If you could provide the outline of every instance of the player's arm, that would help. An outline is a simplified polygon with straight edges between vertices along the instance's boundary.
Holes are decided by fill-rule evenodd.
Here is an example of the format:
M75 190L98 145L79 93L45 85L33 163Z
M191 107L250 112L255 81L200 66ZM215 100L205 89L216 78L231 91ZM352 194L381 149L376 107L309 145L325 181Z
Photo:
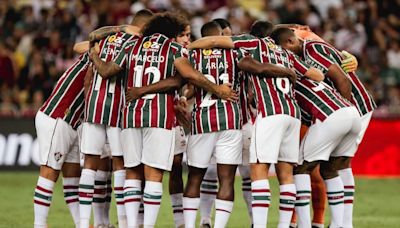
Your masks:
M146 86L138 87L132 87L128 88L126 94L126 98L127 102L143 97L144 95L156 93L164 93L169 91L178 89L183 85L183 81L182 77L178 74L177 74L173 77L168 77L167 79L161 80L159 82L151 84Z
M357 70L358 64L357 58L353 55L348 52L343 50L341 53L344 58L341 62L341 68L347 73L353 72Z
M313 67L310 67L306 72L304 75L305 76L308 78L318 82L323 81L325 77L324 76L322 72L318 69Z
M231 37L229 36L209 36L198 39L187 46L188 49L198 49L200 48L207 49L216 47L223 48L231 49L234 48L234 44Z
M262 63L256 60L249 56L246 56L239 61L238 66L239 68L252 74L255 75L262 77L283 77L288 78L292 81L296 81L296 76L294 71L288 68L276 65L277 64L263 63Z
M336 64L332 64L328 69L328 71L325 75L332 81L335 87L341 95L345 98L349 100L351 99L351 88L352 88L350 80L348 78L340 67L340 66Z
M93 74L93 69L92 65L90 65L87 70L84 80L84 92L85 98L88 92L93 79L94 73Z
M82 54L88 51L89 51L90 46L90 42L88 41L83 41L81 42L75 43L73 47L73 51L79 54Z
M89 57L93 64L97 70L101 77L106 79L111 77L116 74L120 72L123 68L118 65L118 64L111 61L107 62L104 61L99 58L98 53L99 53L94 46L90 50ZM95 47L97 45L96 43Z
M89 41L95 41L100 40L108 36L119 32L134 33L139 33L138 28L135 29L133 26L126 25L122 25L120 26L108 26L102 27L96 30L92 31L89 35Z
M210 81L203 75L198 71L193 68L188 59L183 57L178 57L180 58L175 59L174 64L176 68L183 78L192 84L218 96L219 98L230 101L234 101L238 100L238 94L232 89L230 84L218 85Z

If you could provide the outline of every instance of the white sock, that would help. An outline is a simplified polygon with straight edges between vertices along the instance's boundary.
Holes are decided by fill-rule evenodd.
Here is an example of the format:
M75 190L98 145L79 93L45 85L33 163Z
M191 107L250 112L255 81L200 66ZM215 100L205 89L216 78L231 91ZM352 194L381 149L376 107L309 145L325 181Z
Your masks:
M248 212L250 218L250 222L252 219L252 209L251 204L252 200L251 191L251 185L250 172L250 168L251 167L247 166L240 165L239 167L238 165L239 172L242 178L242 191L244 200L247 206Z
M109 217L110 211L110 207L112 195L112 173L113 172L109 171L107 176L106 187L106 193L104 206L103 215L103 224L107 225L111 225L110 219Z
M184 218L185 228L194 228L196 223L196 219L197 211L199 207L200 203L200 198L193 198L183 197L183 206Z
M117 209L118 225L121 228L126 228L127 226L127 220L124 202L124 186L126 174L125 170L118 170L114 172L114 191Z
M347 168L338 171L340 177L343 183L344 187L344 210L343 227L346 228L352 228L353 226L352 217L353 219L353 205L355 189L355 182L352 170L351 168Z
M269 181L266 179L262 180L258 180L251 183L252 193L252 203L253 227L255 228L259 228L263 227L264 228L267 226L268 212L269 207L270 203L270 199L271 193L270 195Z
M296 189L295 184L287 184L283 185L280 185L280 194L279 215L279 222L278 227L281 228L286 228L290 226L290 224L295 205L296 197Z
M66 202L68 206L73 219L74 223L76 227L79 227L79 221L80 217L79 212L79 197L78 193L79 189L79 177L64 177L63 180L63 189L65 202Z
M173 215L174 219L175 227L178 227L184 224L183 209L183 202L182 204L183 197L183 193L175 193L177 194L172 194L170 195L171 199L171 203L173 210Z
M91 205L93 200L94 190L94 186L96 171L89 169L83 169L82 171L80 180L79 185L79 200L80 224L80 228L89 228L89 223L91 215Z
M211 211L217 195L218 189L218 182L216 169L216 165L210 165L208 168L200 187L200 204L199 209L200 207L201 224L203 224L207 223L211 224Z
M92 205L93 209L94 226L97 227L98 225L105 224L103 221L105 206L105 200L107 192L106 185L106 183L108 175L108 171L97 170L96 172L94 186L94 192Z
M331 212L331 224L328 226L331 228L343 227L344 203L343 205L344 195L344 188L343 183L340 177L339 176L334 178L328 179L324 181L326 185L327 192L328 202Z
M216 212L215 217L214 228L222 228L226 227L229 220L229 218L233 209L233 201L231 201L216 199L215 202L215 208Z
M310 203L311 195L311 180L309 175L307 174L296 174L298 175L294 175L294 177L296 188L296 194L295 209L297 216L297 227L300 228L307 228L311 227Z
M54 184L56 184L52 181L43 177L39 176L35 190L34 197L34 216L35 218L34 223L34 227L46 227L48 214L52 199Z
M149 227L153 227L156 223L161 202L162 198L163 189L162 188L162 182L146 181L145 184L144 192L143 196L144 212L144 227L149 226Z
M124 191L124 198L126 214L127 222L129 228L132 227L138 227L138 217L139 207L141 203L142 196L141 185L141 180L133 179L127 179L125 180Z

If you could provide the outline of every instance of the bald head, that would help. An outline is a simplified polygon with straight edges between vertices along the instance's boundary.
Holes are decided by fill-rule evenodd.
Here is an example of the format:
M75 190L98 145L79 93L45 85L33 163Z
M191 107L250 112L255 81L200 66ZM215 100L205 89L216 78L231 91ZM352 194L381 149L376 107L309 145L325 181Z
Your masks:
M132 27L133 26L136 26L140 28L143 28L147 23L153 16L154 15L153 12L147 9L143 9L143 10L138 11L133 18L131 22Z
M202 37L211 36L217 36L222 35L222 29L220 25L216 22L215 21L211 21L206 23L201 27L201 33Z
M302 55L302 47L303 43L298 38L292 30L288 28L278 28L273 31L270 36L275 42L276 44L280 45L284 48L292 51L298 55Z

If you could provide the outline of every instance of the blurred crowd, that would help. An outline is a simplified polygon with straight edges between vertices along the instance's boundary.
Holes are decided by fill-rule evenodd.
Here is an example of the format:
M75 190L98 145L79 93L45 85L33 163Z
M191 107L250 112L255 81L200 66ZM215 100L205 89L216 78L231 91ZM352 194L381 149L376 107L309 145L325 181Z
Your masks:
M68 67L74 62L77 56L72 51L73 43L86 39L90 31L102 26L129 23L132 15L143 8L149 8L155 12L170 11L178 11L190 18L194 40L199 37L202 24L214 18L225 18L229 20L236 34L247 32L254 20L267 20L277 24L287 24L292 23L309 25L311 29L338 48L347 50L357 56L359 63L358 74L366 84L373 95L379 107L374 116L381 117L400 117L400 0L250 0L106 0L0 0L0 116L5 117L13 116L32 117L50 93L57 80Z

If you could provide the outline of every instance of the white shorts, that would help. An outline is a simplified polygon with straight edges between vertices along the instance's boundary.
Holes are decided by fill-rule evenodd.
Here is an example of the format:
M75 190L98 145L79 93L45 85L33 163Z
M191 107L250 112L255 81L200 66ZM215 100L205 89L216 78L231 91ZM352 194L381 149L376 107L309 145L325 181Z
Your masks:
M85 122L82 128L82 134L81 149L83 154L97 155L101 156L103 153L107 140L108 140L112 156L123 156L121 143L120 136L121 129L117 127L113 127L107 126L101 124L97 124Z
M347 107L338 110L333 113L326 119L322 122L318 120L315 124L311 125L302 141L300 151L299 161L301 164L304 160L309 162L321 160L328 161L330 156L336 157L345 156L353 157L357 149L357 140L361 130L361 119L356 108L354 107Z
M367 129L369 124L372 117L372 112L373 114L372 110L371 112L364 114L366 115L361 116L361 130L359 136L357 140L357 145L359 145L361 143Z
M223 130L223 131L199 134L189 136L188 143L187 153L188 165L199 168L206 168L209 166L211 158L214 156L217 164L223 164L238 165L242 164L242 150L243 146L242 139L242 130Z
M294 163L298 163L299 149L299 140L301 121L298 119L288 115L280 114L264 117L258 115L254 125L253 136L252 134L250 149L250 163L266 163L273 164L279 161Z
M176 126L175 129L175 146L174 155L182 154L182 153L186 152L187 147L187 143L188 137L185 132L184 128L181 126Z
M254 127L253 123L251 122L247 122L242 128L242 138L243 142L242 157L242 165L249 165L250 154L250 150L251 138Z
M172 167L174 153L175 141L175 129L170 130L162 128L128 128L122 130L121 135L122 143L122 147L124 155L124 161L125 167L130 168L138 166L142 163L151 167L170 171Z
M35 121L36 131L39 144L40 164L48 166L56 170L61 170L62 166L64 162L73 163L79 163L80 161L79 151L78 144L78 136L77 131L73 129L71 125L59 118L56 119L52 118L40 111L38 111L36 115Z

